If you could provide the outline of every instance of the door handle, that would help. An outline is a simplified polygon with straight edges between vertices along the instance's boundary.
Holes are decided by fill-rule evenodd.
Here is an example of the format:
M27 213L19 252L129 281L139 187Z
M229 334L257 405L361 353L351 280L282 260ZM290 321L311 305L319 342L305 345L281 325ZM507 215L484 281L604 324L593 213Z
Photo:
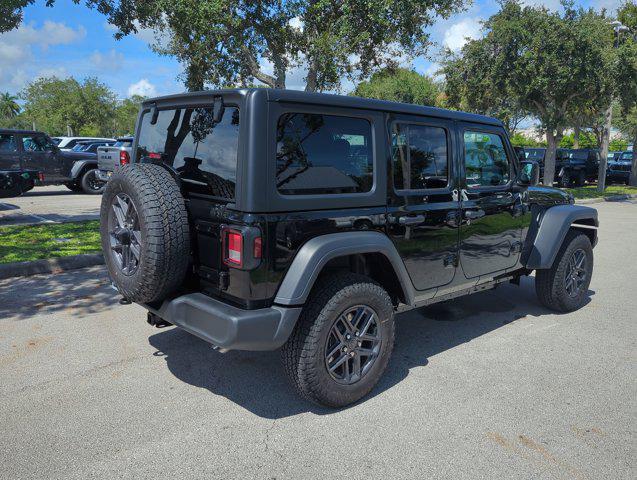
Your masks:
M414 225L423 223L425 220L425 216L423 215L418 215L414 216L402 216L398 218L398 223L401 225Z
M465 218L469 220L475 220L485 216L485 214L484 210L480 209L478 210L466 210L465 213Z

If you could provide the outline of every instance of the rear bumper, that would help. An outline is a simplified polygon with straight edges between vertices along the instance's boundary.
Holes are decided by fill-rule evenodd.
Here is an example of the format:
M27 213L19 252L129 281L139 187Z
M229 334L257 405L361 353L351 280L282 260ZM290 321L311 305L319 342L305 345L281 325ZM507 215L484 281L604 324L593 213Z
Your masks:
M101 181L106 182L109 180L111 172L109 172L105 170L97 170L96 173L96 177Z
M194 293L181 296L165 302L157 309L143 305L151 312L163 319L214 345L225 349L242 350L274 350L280 347L286 342L292 331L301 312L301 308L291 308L275 306L253 310L240 309L200 293Z

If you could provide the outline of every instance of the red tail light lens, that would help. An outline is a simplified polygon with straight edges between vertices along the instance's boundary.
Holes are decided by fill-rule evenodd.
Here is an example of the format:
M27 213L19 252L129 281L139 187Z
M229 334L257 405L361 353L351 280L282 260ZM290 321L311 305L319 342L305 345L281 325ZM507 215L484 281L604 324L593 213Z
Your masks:
M240 231L229 229L225 229L223 233L223 244L224 256L223 254L224 263L230 266L238 267L242 267L243 263L243 237Z
M40 182L44 182L45 178L44 173L42 172L38 172L38 177Z
M127 165L130 164L130 156L128 152L126 151L120 151L119 156L119 162L121 166Z

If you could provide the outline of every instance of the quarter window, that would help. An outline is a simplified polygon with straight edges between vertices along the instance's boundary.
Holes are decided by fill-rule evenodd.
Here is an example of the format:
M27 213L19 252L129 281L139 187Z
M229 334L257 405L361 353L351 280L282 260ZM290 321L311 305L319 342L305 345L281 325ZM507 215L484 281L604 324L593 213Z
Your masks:
M22 141L24 150L28 152L40 152L49 151L53 149L54 145L48 138L42 135L37 135L33 136L28 136L22 137Z
M464 131L464 146L465 164L467 187L472 188L487 186L498 186L508 184L510 177L510 166L502 140L500 136L496 134L471 131Z
M413 190L437 188L445 188L448 184L449 176L447 140L447 134L445 129L440 127L396 123L393 127L392 138L392 150L394 186L398 190Z
M15 152L17 149L16 141L15 140L15 136L10 134L0 134L0 152L6 153L9 152Z
M370 122L364 119L329 115L302 113L286 113L279 118L277 132L276 181L278 191L285 195L318 194L359 193L371 191L373 183L373 160Z

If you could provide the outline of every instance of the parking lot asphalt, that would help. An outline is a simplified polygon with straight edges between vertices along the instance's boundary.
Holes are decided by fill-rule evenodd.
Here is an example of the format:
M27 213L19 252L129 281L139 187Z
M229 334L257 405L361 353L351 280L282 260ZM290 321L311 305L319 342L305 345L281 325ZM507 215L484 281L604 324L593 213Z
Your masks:
M23 195L15 198L0 199L0 226L46 223L55 222L78 221L98 219L99 215L101 196L72 192L64 186L49 186L45 187L37 187Z
M635 281L637 250L637 201L598 204L601 226L589 303L578 312L557 316L537 304L531 280L399 315L396 349L385 376L369 397L348 409L332 410L316 407L298 398L285 379L277 352L217 352L200 340L176 328L154 329L146 324L144 310L137 305L119 305L100 267L59 274L0 281L0 478L351 478L546 479L637 479L636 452L637 402L637 299Z

